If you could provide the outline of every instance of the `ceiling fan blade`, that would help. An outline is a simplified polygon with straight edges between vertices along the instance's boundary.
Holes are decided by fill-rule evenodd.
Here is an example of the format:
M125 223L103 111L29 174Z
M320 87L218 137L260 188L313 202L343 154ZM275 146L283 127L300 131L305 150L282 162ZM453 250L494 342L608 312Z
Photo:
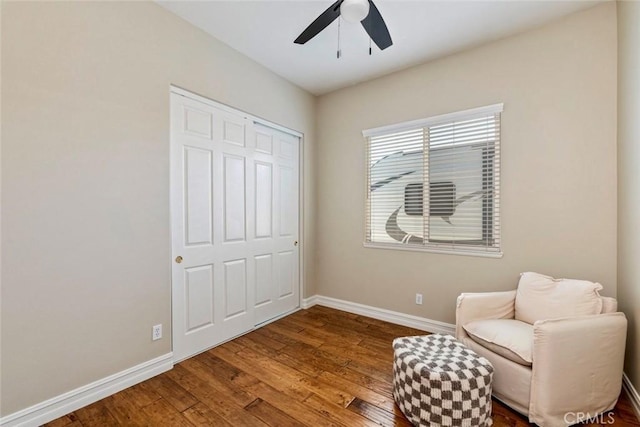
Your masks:
M340 16L340 6L343 0L338 0L327 9L310 24L298 37L294 42L297 44L304 44L314 37L336 19Z
M393 44L389 31L379 11L372 0L368 0L370 7L369 13L361 22L362 25L371 38L382 51Z

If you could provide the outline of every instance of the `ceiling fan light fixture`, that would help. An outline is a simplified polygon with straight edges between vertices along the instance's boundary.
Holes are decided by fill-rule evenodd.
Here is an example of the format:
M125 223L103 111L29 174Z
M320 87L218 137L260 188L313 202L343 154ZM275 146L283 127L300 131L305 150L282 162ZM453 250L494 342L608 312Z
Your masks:
M370 7L368 0L344 0L340 7L340 13L343 18L348 22L352 23L356 23L360 22L368 16Z

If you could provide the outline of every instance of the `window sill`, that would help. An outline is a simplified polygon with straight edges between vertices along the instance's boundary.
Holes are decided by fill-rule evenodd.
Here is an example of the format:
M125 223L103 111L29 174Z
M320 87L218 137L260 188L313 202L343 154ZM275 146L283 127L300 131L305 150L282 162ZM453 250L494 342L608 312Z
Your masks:
M503 252L495 252L472 250L467 251L458 249L453 250L430 247L420 247L414 246L393 244L377 243L369 243L365 242L363 245L365 248L380 249L404 251L410 251L434 253L450 255L457 255L479 257L499 259L503 257Z

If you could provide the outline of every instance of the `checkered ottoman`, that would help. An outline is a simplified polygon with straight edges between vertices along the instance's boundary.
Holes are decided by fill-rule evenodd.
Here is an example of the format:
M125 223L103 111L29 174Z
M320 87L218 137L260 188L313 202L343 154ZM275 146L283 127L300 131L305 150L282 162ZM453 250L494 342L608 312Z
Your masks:
M428 426L487 427L492 425L491 412L491 387L493 368L488 360L480 356L449 335L432 334L434 335L397 338L393 341L394 355L394 398L400 409L413 424L419 426Z

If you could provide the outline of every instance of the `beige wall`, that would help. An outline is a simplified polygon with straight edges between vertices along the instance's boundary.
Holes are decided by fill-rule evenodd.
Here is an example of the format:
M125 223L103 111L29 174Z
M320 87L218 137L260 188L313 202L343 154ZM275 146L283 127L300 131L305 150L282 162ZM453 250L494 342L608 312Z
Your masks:
M640 390L640 119L640 2L620 1L618 6L618 162L618 294L621 308L627 316L629 324L625 370L637 390Z
M169 87L172 83L305 133L305 260L307 295L313 294L313 217L312 166L315 98L151 2L112 2L34 3L4 3L2 14L2 292L1 415L11 413L171 351L169 188ZM164 339L151 343L151 325L164 323Z
M462 292L515 289L520 271L535 271L563 277L587 278L604 284L604 295L616 295L616 7L608 3L568 17L541 28L320 97L318 102L317 143L318 210L317 289L319 294L454 323L455 297ZM503 259L494 259L363 248L365 183L364 141L361 130L500 102L505 102L502 123L502 189ZM424 306L414 305L415 292L424 293Z

